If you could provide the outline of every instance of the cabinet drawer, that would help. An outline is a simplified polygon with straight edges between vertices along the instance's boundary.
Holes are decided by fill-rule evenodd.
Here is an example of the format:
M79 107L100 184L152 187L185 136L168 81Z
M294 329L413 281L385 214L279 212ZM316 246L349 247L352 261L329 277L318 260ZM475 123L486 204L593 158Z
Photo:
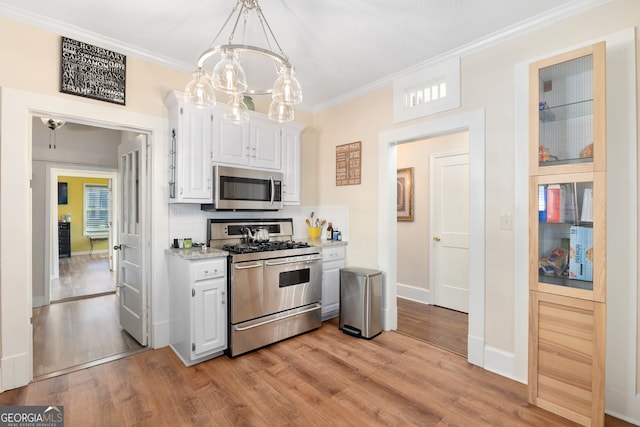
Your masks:
M214 260L208 261L198 263L193 266L194 270L194 279L195 281L225 276L226 262L226 258L222 258Z
M344 259L346 255L345 246L337 246L333 247L323 247L323 262L331 261L335 260Z

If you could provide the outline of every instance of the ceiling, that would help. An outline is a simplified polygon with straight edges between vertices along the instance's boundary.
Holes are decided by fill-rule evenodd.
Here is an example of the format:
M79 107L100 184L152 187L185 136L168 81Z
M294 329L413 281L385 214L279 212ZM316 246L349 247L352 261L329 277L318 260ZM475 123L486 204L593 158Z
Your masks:
M282 49L294 66L304 94L302 110L316 111L389 82L409 68L439 60L453 54L461 55L500 39L529 30L609 1L604 0L280 0L260 0L261 8ZM69 37L186 72L193 70L200 54L209 47L235 4L236 0L82 0L0 0L0 15ZM262 79L266 86L262 86L255 70L247 69L249 83L268 88L272 77ZM230 31L225 31L216 41L215 45L227 43ZM257 44L248 30L245 42ZM205 65L211 68L216 62L212 60ZM233 42L240 43L239 33Z

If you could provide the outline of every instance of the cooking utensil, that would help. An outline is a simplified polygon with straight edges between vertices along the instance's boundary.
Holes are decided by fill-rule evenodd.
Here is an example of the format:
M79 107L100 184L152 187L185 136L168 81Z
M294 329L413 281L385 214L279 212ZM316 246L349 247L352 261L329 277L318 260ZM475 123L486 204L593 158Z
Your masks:
M312 227L311 222L309 218L306 219L306 225L307 223L308 227Z
M247 226L244 231L248 234L248 238L251 242L260 243L269 241L269 233L267 227L259 227L253 230Z

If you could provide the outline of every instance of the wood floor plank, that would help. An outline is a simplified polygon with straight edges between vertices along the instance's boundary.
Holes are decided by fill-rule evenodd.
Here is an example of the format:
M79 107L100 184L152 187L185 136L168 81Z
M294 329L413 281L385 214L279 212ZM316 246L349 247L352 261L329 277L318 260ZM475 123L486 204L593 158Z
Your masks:
M527 403L526 386L469 364L466 359L436 347L395 332L384 332L372 340L354 338L339 331L334 318L319 329L235 358L223 356L186 368L170 348L152 350L58 377L36 382L25 387L0 393L0 405L58 404L65 406L66 427L95 425L132 426L282 426L557 426L571 426L575 424ZM606 417L607 426L630 426L623 421Z
M468 339L468 314L433 305L420 303L403 298L397 298L398 320L398 326L397 331L404 334L421 340L466 357L468 353L467 343Z
M118 316L118 300L115 294L54 304L33 309L33 352L34 376L36 377L121 353L142 349L142 346L120 327Z

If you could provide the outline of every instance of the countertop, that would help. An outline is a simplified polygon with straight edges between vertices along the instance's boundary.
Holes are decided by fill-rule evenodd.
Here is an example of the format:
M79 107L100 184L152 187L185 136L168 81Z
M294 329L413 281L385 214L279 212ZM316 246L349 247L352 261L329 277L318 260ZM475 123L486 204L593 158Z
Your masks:
M204 253L200 247L196 247L194 248L183 249L175 248L169 248L164 251L168 254L179 257L186 260L193 260L214 258L221 257L225 257L229 255L229 252L223 250L212 248L208 248ZM302 238L297 240L309 243L312 246L330 247L341 246L348 246L348 241L338 241L322 239L314 239Z
M316 239L302 238L298 241L306 242L313 246L331 247L334 246L347 246L349 242L345 241L340 241L321 239Z
M199 246L195 248L182 249L176 248L170 248L165 250L165 253L175 256L181 257L186 260L193 260L215 258L228 256L230 254L228 252L223 250L211 248L207 248L206 252L203 252Z

